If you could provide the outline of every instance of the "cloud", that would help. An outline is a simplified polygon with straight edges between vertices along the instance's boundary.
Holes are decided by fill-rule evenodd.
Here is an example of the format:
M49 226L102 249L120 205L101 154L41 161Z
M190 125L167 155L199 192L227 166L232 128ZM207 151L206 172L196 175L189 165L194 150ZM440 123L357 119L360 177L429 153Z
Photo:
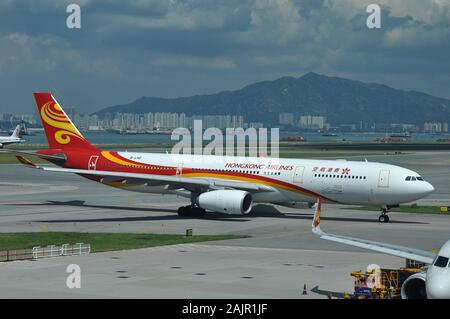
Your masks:
M381 82L401 88L420 90L441 96L450 97L445 84L450 78L450 64L444 62L450 54L450 3L446 0L379 0L382 10L382 30L369 30L366 26L368 0L217 0L213 1L201 0L80 0L76 1L46 0L27 0L21 1L1 0L0 6L0 83L9 89L4 98L11 105L16 102L18 108L29 109L31 91L38 88L57 91L67 96L71 105L87 109L125 102L140 96L180 96L238 88L250 82L271 79L287 75L298 76L309 71L342 76L373 82ZM82 10L82 30L70 30L65 27L67 3L79 3ZM22 85L16 86L9 85L12 77Z

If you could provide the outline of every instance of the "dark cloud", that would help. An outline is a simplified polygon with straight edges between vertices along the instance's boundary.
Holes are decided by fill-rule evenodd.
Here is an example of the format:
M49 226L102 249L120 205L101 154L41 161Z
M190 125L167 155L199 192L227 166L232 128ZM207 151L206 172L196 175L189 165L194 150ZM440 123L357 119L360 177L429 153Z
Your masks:
M31 92L38 90L53 90L61 101L86 111L131 100L143 96L182 96L238 88L251 82L272 79L286 75L297 76L310 71L373 82L379 82L405 89L412 89L450 98L447 84L450 79L450 64L445 62L450 54L450 5L442 0L379 0L382 7L382 30L369 30L366 26L366 6L374 1L356 0L136 0L129 1L111 0L26 0L20 1L0 0L0 82L2 89L1 111L33 111ZM82 30L70 30L65 27L67 3L78 2L82 9Z

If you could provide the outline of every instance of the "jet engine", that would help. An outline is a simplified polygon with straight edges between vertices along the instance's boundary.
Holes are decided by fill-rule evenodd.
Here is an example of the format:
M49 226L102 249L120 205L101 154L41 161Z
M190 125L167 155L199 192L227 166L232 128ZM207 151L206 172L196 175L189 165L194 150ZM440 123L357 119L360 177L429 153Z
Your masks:
M426 272L422 272L410 276L403 284L401 290L401 295L402 299L427 299L426 282Z
M243 215L249 213L251 209L252 203L252 198L251 194L245 191L235 190L214 190L216 191L211 191L200 194L197 199L197 203L201 208L209 210L216 212L234 215Z

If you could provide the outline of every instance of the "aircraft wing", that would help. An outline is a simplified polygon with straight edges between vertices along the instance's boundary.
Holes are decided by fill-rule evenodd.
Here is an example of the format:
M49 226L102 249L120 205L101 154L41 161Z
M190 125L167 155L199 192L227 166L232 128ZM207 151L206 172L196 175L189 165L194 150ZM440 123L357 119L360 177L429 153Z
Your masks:
M312 231L322 239L336 242L352 246L366 249L404 258L422 262L428 264L432 264L433 260L435 259L436 255L430 252L407 247L389 244L361 239L325 233L320 228L321 200L320 197L317 202L316 208L312 225Z
M98 176L105 178L116 178L122 180L127 180L144 184L147 183L154 185L156 183L163 185L168 185L172 187L184 188L192 191L225 189L223 188L244 190L252 193L263 192L271 192L276 190L272 187L253 183L239 182L220 180L211 181L203 178L190 178L179 176L172 176L149 174L118 172L94 170L72 169L54 167L40 166L21 156L16 156L19 161L26 166L47 171L65 173L71 173L83 175Z

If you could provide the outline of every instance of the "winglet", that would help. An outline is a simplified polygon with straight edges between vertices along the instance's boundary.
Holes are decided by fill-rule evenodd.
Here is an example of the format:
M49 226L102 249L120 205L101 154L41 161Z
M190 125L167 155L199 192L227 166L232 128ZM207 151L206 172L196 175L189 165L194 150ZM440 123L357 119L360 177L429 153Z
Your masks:
M320 228L320 223L321 205L321 199L320 196L317 200L316 207L312 224L312 229L313 233L317 234L321 234L322 232Z
M34 168L38 168L38 166L36 164L29 160L23 157L24 156L17 155L16 157L23 165Z

